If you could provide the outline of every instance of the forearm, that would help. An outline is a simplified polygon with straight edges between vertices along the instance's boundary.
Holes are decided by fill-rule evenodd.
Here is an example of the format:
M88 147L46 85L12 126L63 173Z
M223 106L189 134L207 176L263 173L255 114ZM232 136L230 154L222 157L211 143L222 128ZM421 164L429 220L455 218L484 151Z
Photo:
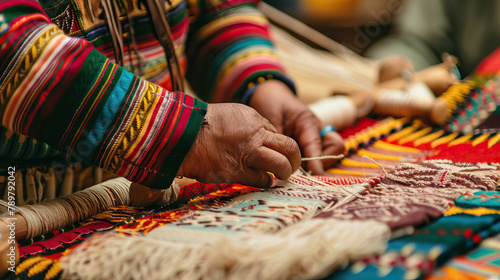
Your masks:
M205 9L199 8L196 19L192 24L188 48L189 64L188 77L198 95L207 100L218 102L234 101L239 102L247 90L255 84L270 79L280 80L293 89L293 83L287 76L283 67L276 54L270 38L269 22L256 8L257 1L238 1L227 1L219 5L209 4L201 5L202 0L197 2Z
M181 93L173 93L141 79L112 63L84 40L67 37L55 25L51 24L36 1L16 1L0 1L0 12L4 14L9 29L0 36L0 57L5 58L1 64L2 81L0 105L2 124L16 133L26 135L45 142L77 160L98 166L138 183L151 187L164 188L169 186L198 133L206 111L206 104Z

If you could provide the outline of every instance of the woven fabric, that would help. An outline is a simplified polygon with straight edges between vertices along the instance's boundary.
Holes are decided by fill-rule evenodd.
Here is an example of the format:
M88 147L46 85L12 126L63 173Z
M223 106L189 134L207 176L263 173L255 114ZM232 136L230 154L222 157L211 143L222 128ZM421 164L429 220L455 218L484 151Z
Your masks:
M500 251L495 249L481 247L465 255L454 258L441 267L434 273L426 279L433 280L458 279L457 280L465 279L484 280L497 278L500 273Z
M348 269L333 275L351 275L353 267L360 276L373 270L377 273L388 272L387 267L380 271L378 260L385 255L382 250L399 250L406 245L431 236L436 244L443 247L439 254L439 261L424 261L425 268L417 270L397 262L384 277L394 276L394 280L409 275L420 279L458 253L464 253L480 241L478 235L482 239L495 233L496 218L487 220L473 220L474 227L467 232L467 227L454 224L456 218L473 213L496 215L496 188L500 182L497 162L498 158L493 154L499 147L495 130L478 130L471 134L460 134L427 127L423 122L389 118L384 120L364 120L368 125L362 129L353 128L344 135L351 146L345 158L332 171L337 177L315 177L319 181L331 186L327 187L302 177L291 179L291 185L263 192L251 187L227 184L220 185L195 183L181 188L178 202L150 212L138 209L118 208L104 214L46 240L22 247L21 251L27 255L39 254L54 263L59 263L64 255L70 259L73 252L86 244L97 250L109 242L114 245L115 236L108 239L89 239L92 233L105 231L118 233L121 238L137 238L137 244L147 247L156 242L168 250L171 240L204 248L200 241L215 242L224 236L278 236L289 229L298 229L301 222L312 222L327 228L332 232L339 228L329 222L334 221L348 233L348 227L362 232L363 222L375 222L375 229L382 225L396 237L410 235L385 244L389 249L375 246L381 253L361 255L348 251L358 247L347 247L344 257L354 261L361 259ZM337 259L321 270L292 271L303 275L323 277L340 266L347 259ZM443 230L451 234L453 242L443 243L439 237ZM321 209L312 216L306 215L315 207ZM274 248L270 250L287 256L287 252ZM307 235L302 237L306 245L312 242ZM93 224L98 230L90 230L84 226ZM426 257L433 246L423 248ZM384 168L367 159L363 155L369 156ZM128 244L128 239L123 239L117 244ZM414 259L422 261L420 252ZM316 263L329 263L320 258ZM478 208L475 201L485 204ZM346 174L339 174L337 170L345 170ZM134 245L130 244L128 248L135 251ZM251 254L259 248L254 248L247 253ZM295 267L303 267L295 260ZM110 264L121 260L110 259ZM449 216L441 218L446 211ZM202 256L208 252L198 251ZM232 246L237 243L226 241ZM225 255L231 252L219 251ZM466 231L467 237L461 237ZM437 254L437 248L431 254ZM287 240L284 235L280 240Z
M444 217L435 222L416 231L412 235L391 241L389 243L385 253L380 255L370 256L358 262L347 268L332 275L330 279L423 279L448 260L455 256L466 252L478 244L484 239L500 233L500 212L496 210L492 211L479 201L472 208L465 209L455 206L446 212ZM468 197L464 195L461 199Z

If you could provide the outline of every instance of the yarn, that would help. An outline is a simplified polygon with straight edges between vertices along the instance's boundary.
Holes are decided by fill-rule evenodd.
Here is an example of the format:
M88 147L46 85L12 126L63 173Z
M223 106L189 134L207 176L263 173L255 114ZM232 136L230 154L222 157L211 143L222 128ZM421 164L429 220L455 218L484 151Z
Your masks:
M161 226L145 236L126 237L111 233L99 235L86 241L78 247L68 256L61 258L61 264L64 269L63 280L77 275L79 279L143 279L145 274L151 279L314 279L324 277L332 270L352 260L357 260L364 256L383 251L390 236L390 229L382 223L369 221L343 221L332 219L313 219L296 223L274 234L259 234L240 232L234 236L214 231L202 231ZM177 240L178 236L186 242Z
M352 100L348 97L344 96L333 96L309 105L310 110L318 117L322 123L322 126L331 125L338 130L351 125L356 121L357 115L357 110L356 106Z
M437 114L441 112L443 107L445 109L446 115L439 117L433 117L434 122L442 126L457 110L460 104L462 104L475 86L475 82L469 81L467 82L461 82L454 85L449 88L439 99L443 101L440 101L446 104L446 105L440 108L437 108L433 110L432 114Z
M322 156L316 157L302 158L302 162L315 160L332 159L340 159L344 158L344 155L331 155L327 156Z
M16 212L20 213L26 219L27 229L27 239L59 229L63 228L68 225L81 221L108 209L110 207L129 204L129 192L130 182L123 178L116 178L67 196L48 201L45 201L35 205L28 205L16 207ZM1 205L6 206L6 201L0 200Z
M413 83L408 86L406 90L390 89L383 89L377 93L375 105L373 113L389 115L400 117L420 117L429 118L434 103L436 99L428 87L422 83Z

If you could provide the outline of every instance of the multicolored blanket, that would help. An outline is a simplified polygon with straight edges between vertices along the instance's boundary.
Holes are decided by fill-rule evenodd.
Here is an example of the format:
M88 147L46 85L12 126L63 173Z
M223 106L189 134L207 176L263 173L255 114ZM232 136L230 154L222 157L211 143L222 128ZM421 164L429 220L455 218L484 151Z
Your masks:
M257 279L330 277L336 279L423 279L455 256L465 254L486 239L500 232L499 207L500 159L500 133L495 130L477 130L470 135L429 127L419 121L387 118L382 120L366 119L342 133L351 150L331 171L337 177L313 177L297 174L287 182L279 182L277 187L267 190L232 184L193 184L182 187L178 202L156 209L148 209L123 206L111 209L84 222L33 240L21 247L23 258L12 278L54 279L76 275L84 279L98 279L237 278ZM453 260L436 273L436 278L455 269Z

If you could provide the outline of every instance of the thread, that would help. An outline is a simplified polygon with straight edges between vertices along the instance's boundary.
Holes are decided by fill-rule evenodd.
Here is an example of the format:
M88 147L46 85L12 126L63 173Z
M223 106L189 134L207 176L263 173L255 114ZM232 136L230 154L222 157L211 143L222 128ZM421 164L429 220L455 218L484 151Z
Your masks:
M384 167L373 159L367 156L368 155L363 155L362 159L363 158L366 158L372 161L373 162L383 170L386 176L388 175L387 171L384 168Z
M35 205L28 205L16 207L16 212L20 213L26 219L27 227L27 239L29 239L62 228L66 226L86 219L108 209L110 207L129 204L129 194L130 182L124 178L116 178L67 196L48 201L45 201ZM6 205L5 201L0 200L0 204Z
M310 161L315 160L333 159L340 159L344 158L344 155L340 154L342 155L336 155L322 156L316 157L302 158L302 162Z
M309 105L310 110L318 117L322 123L322 127L328 125L332 125L338 130L346 127L352 125L356 121L358 113L355 103L348 97L339 95L327 98Z
M374 113L402 117L422 117L429 118L434 103L436 99L435 97L428 87L423 83L412 83L406 90L390 89L384 89L378 92L376 97L376 101L374 109Z
M314 279L326 277L331 271L347 263L375 253L382 253L390 237L390 228L383 223L371 221L346 221L331 219L309 219L296 223L276 232L236 232L229 234L224 232L205 230L194 230L186 227L164 226L151 231L147 236L122 236L110 233L95 236L89 239L73 250L70 255L61 258L64 273L63 278L74 276L80 279L144 279L145 274L151 279ZM164 265L167 257L169 265Z

